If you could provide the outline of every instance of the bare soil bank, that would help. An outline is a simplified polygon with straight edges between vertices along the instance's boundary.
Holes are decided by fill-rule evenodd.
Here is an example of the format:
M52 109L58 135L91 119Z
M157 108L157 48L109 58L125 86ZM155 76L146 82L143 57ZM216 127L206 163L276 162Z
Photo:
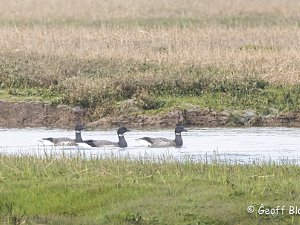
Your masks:
M300 127L300 112L281 113L267 116L258 116L255 112L250 110L246 111L227 111L219 112L209 109L200 109L196 108L185 110L176 110L166 113L162 113L155 115L136 114L113 116L108 116L92 122L89 118L89 113L87 109L82 109L78 107L73 108L64 105L54 106L41 102L12 102L0 101L0 127L16 128L25 127L48 127L71 128L77 123L84 123L89 127L102 128L106 128L118 126L122 124L129 126L127 127L143 128L174 127L175 124L180 123L187 126L210 127L235 126L285 126Z

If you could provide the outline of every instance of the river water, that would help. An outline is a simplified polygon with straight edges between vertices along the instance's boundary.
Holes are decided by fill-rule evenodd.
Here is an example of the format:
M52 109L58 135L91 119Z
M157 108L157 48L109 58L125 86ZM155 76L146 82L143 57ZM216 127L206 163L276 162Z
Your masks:
M174 138L174 130L133 130L125 134L128 145L128 147L124 149L110 147L102 148L93 148L86 146L73 146L63 147L47 145L39 141L43 138L48 137L66 137L75 138L75 132L71 130L53 129L44 129L40 128L36 129L29 128L23 129L0 129L0 154L27 155L35 155L44 156L49 154L54 155L80 156L88 158L95 157L122 157L137 158L142 160L153 159L165 160L166 159L202 161L201 162L214 160L223 161L230 163L253 163L270 162L300 164L300 128L281 128L188 128L188 132L182 133L184 143L182 148L151 148L144 146L136 140L144 136L157 137ZM82 136L84 140L91 139L99 139L117 141L117 136L116 131L105 131L96 130L92 131L83 131Z

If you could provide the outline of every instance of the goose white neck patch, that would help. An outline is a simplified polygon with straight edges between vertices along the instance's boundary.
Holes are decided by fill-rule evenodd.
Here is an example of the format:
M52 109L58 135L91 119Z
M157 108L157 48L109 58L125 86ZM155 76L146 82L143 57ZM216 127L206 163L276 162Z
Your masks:
M119 137L123 137L125 135L123 134L118 134Z
M175 135L180 136L182 134L180 133L175 133Z
M77 133L81 133L81 131L74 131Z

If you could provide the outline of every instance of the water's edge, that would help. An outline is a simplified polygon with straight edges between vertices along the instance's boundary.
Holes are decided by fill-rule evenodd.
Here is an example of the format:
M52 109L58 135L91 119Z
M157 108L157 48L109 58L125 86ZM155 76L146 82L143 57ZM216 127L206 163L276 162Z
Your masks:
M130 124L131 127L148 129L149 128L173 127L175 124L179 123L190 126L203 127L256 126L300 127L300 112L294 112L276 113L269 115L262 115L252 110L225 110L221 112L210 109L193 108L184 110L175 110L153 115L148 115L142 113L138 115L134 114L117 115L95 118L92 121L88 115L88 109L77 107L72 107L65 105L60 105L56 106L43 102L12 102L0 100L0 122L1 126L10 128L39 127L44 127L73 128L75 123L84 123L91 127L98 128L109 128L114 127L120 124Z

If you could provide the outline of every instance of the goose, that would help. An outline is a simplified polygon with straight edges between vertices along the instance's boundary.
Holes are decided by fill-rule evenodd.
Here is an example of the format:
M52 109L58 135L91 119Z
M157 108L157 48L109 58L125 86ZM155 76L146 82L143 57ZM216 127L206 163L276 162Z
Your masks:
M172 140L164 138L156 138L146 137L140 138L140 140L146 141L148 146L151 147L180 147L183 145L183 141L181 136L181 132L187 132L187 130L182 127L184 126L177 125L175 129L175 140Z
M119 141L117 142L113 142L105 140L87 140L83 142L93 147L101 147L108 146L119 147L123 148L127 147L127 143L124 136L125 132L131 131L124 127L120 127L117 131L117 133Z
M75 139L67 138L68 137L64 137L52 138L54 137L46 138L42 138L42 140L41 141L45 143L43 144L53 144L56 146L74 146L78 144L76 143L82 143L83 141L81 135L81 131L85 129L84 125L81 125L79 124L75 126Z

